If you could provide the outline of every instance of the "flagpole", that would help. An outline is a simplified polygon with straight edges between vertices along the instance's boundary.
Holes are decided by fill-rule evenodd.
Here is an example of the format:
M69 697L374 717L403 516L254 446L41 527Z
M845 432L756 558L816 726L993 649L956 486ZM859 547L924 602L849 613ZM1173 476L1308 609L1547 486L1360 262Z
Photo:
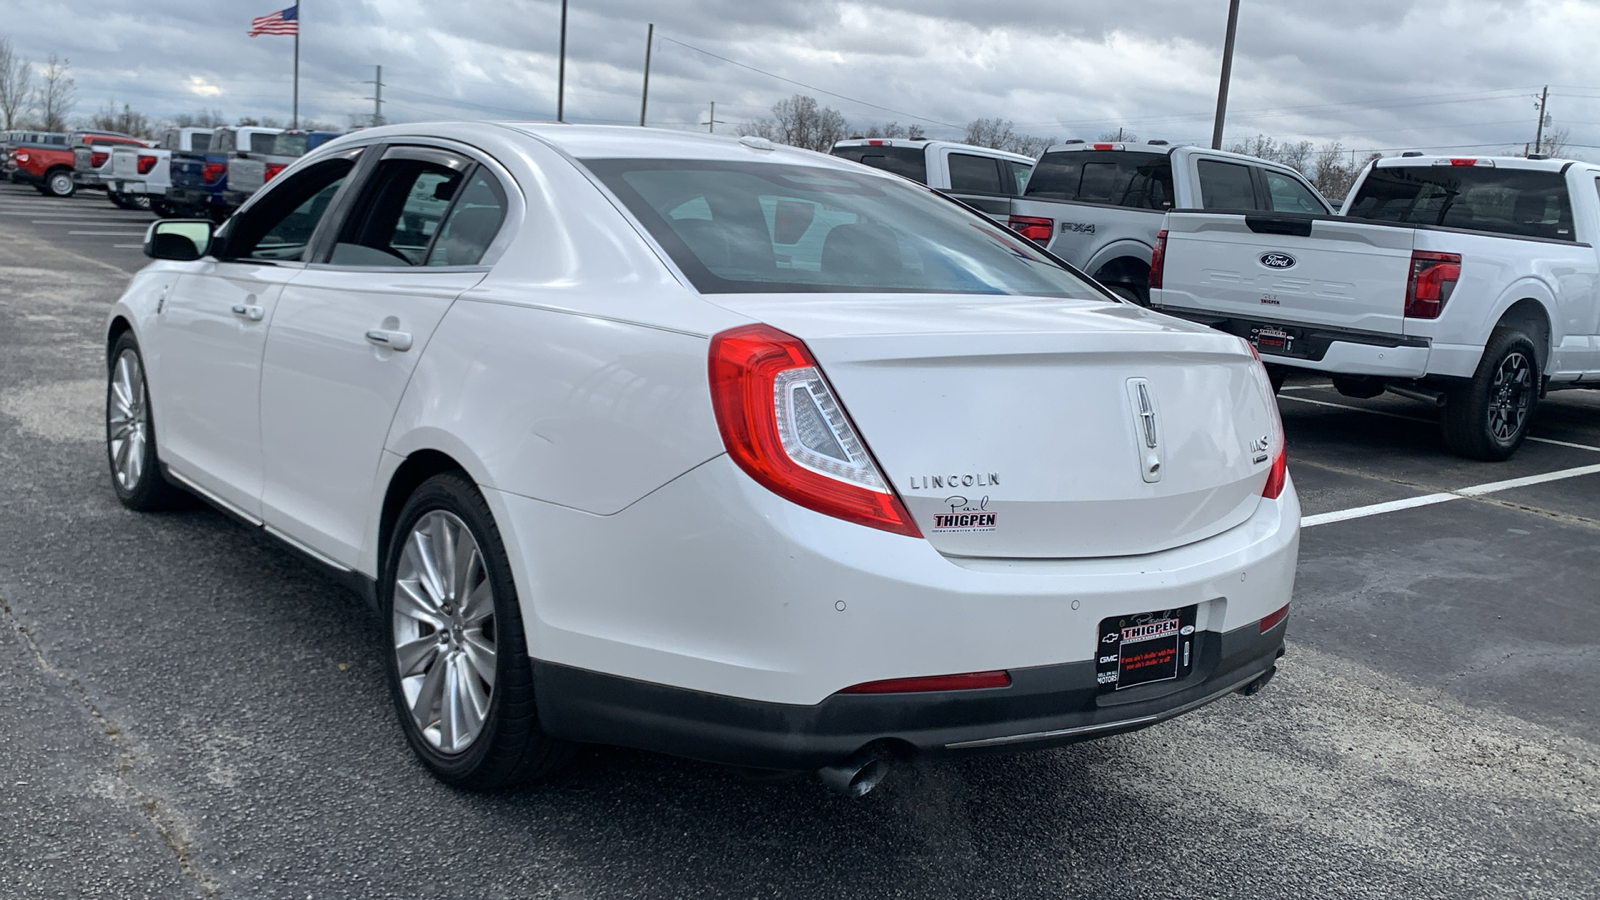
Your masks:
M301 16L301 1L297 0L296 5L296 26L294 40L293 102L291 129L298 130L298 94L300 42Z

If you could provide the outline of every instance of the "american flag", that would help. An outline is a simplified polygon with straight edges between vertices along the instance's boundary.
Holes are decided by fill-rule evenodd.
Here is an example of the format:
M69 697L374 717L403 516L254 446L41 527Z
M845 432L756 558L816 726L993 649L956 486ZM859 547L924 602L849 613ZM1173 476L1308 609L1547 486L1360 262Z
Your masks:
M252 37L263 34L274 35L298 35L298 4L265 16L254 18L248 36Z

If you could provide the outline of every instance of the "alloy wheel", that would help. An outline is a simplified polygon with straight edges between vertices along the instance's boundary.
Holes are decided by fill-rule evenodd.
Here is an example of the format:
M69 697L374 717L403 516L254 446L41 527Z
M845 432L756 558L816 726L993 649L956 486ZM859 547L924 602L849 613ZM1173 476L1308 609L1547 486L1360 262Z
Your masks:
M392 604L392 637L401 689L414 723L426 741L441 753L454 754L466 750L484 730L495 684L497 656L494 596L482 553L468 526L453 513L435 509L419 517L407 535L397 566Z
M148 412L146 388L138 354L133 349L125 349L117 357L112 376L110 401L107 406L108 448L115 478L124 493L132 492L137 488L144 473L145 449L148 432Z
M1504 357L1497 367L1490 386L1490 398L1487 410L1489 431L1500 441L1510 440L1521 430L1527 417L1533 396L1532 385L1532 365L1522 352L1511 352Z

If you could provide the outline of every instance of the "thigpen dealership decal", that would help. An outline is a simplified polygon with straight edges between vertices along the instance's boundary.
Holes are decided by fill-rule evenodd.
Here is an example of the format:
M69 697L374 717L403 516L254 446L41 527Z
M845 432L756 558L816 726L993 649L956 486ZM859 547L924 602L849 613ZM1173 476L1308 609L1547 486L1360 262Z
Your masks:
M997 514L988 510L989 498L986 496L975 502L969 501L967 497L953 496L944 500L949 512L936 513L933 518L932 533L963 533L992 532L997 529Z

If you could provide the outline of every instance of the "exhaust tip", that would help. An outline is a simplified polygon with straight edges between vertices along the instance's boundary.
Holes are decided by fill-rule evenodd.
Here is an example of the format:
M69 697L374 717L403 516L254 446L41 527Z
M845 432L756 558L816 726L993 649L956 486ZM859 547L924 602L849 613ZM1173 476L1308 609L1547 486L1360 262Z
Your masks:
M824 785L843 795L854 798L865 796L877 787L891 771L893 759L888 753L880 748L869 745L841 761L817 770L817 776Z
M1260 692L1272 679L1276 673L1276 666L1274 665L1256 679L1239 689L1238 693L1244 696L1252 696Z

